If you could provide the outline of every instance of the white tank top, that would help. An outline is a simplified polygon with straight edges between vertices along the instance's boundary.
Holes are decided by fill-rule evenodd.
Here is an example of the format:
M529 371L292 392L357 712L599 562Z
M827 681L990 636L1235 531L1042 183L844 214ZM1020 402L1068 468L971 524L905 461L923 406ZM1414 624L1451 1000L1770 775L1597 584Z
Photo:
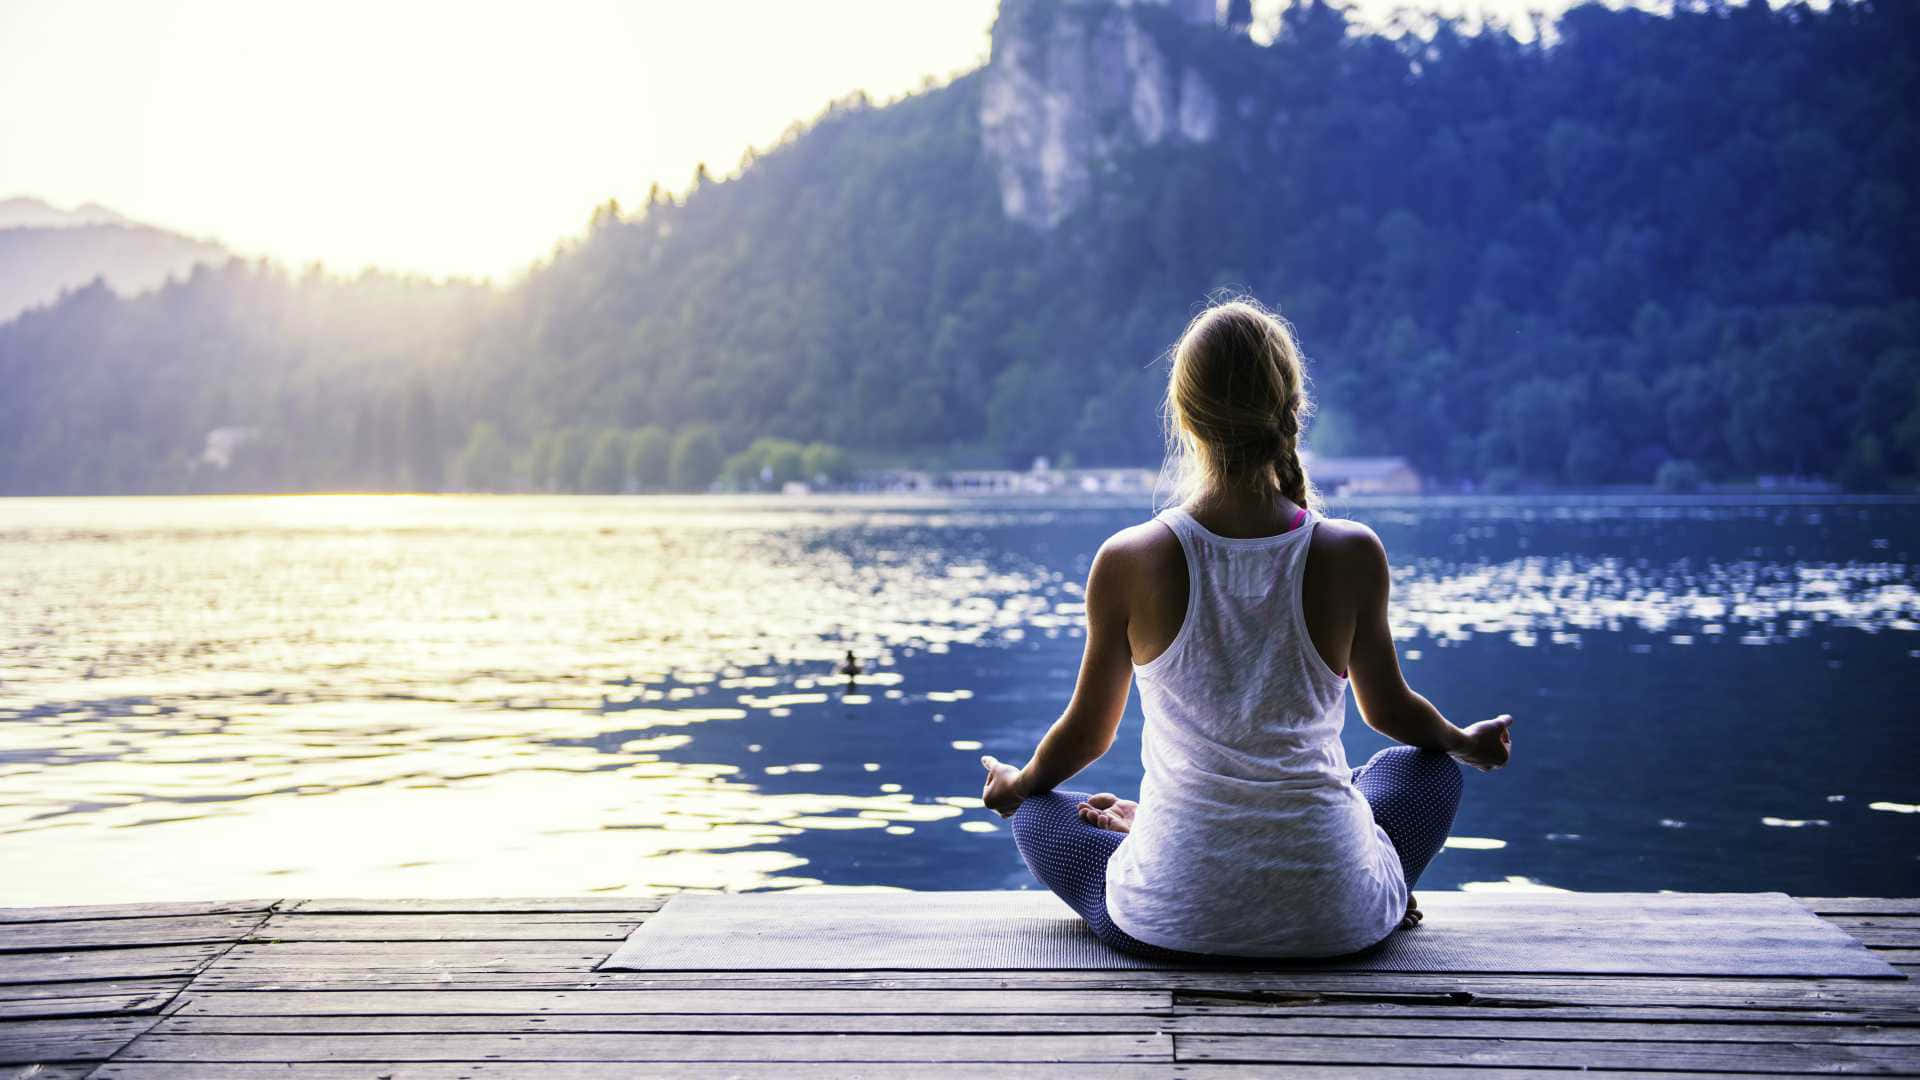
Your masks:
M1352 781L1341 738L1347 681L1329 668L1309 638L1302 606L1302 579L1317 513L1279 536L1237 540L1212 534L1184 510L1172 507L1157 517L1176 534L1185 555L1189 581L1187 611L1174 640L1160 656L1134 668L1146 721L1141 743L1144 774L1136 820L1108 864L1106 895L1109 913L1119 927L1142 942L1185 951L1244 956L1330 956L1355 951L1387 937L1404 915L1409 893L1395 849Z

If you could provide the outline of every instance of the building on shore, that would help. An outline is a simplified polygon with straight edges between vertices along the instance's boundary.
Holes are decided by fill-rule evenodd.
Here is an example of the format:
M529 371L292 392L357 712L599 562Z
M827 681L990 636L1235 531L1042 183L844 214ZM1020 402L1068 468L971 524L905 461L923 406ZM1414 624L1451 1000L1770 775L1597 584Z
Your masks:
M961 494L1151 494L1157 477L1156 470L1141 468L1052 468L1041 458L1030 470L958 470L945 474L945 489Z
M1423 485L1421 475L1402 457L1334 457L1320 458L1308 452L1303 454L1303 463L1311 479L1323 494L1336 497L1363 495L1411 495L1420 493Z
M934 493L940 490L935 481L935 474L927 470L905 469L876 469L856 472L852 486L854 491L899 494Z

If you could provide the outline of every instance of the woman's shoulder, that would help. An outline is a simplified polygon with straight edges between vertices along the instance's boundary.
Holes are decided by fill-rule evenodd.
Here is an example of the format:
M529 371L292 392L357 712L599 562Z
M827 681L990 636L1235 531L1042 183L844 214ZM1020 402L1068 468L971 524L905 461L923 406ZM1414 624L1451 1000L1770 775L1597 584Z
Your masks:
M1365 577L1386 571L1387 555L1384 545L1376 533L1364 523L1344 518L1320 518L1311 541L1310 557L1331 565L1343 577L1351 575Z
M1185 564L1179 539L1168 525L1156 518L1118 530L1104 541L1095 556L1094 577L1157 577L1175 569L1184 570Z
M1376 533L1366 524L1350 519L1321 516L1316 527L1315 541L1346 548L1364 549L1369 548L1385 550Z
M1180 558L1180 542L1170 526L1157 517L1122 529L1109 536L1100 547L1098 556L1125 563L1152 563Z

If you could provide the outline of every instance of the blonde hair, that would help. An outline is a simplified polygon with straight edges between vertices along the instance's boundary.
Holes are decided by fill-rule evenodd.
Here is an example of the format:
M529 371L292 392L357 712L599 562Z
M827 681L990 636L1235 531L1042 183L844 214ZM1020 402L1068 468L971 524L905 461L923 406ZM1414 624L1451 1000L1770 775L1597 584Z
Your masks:
M1300 435L1311 411L1303 356L1290 325L1251 298L1234 297L1217 300L1192 320L1173 349L1163 415L1168 449L1162 478L1170 479L1176 503L1208 489L1263 487L1303 507L1316 506L1319 501L1300 456Z

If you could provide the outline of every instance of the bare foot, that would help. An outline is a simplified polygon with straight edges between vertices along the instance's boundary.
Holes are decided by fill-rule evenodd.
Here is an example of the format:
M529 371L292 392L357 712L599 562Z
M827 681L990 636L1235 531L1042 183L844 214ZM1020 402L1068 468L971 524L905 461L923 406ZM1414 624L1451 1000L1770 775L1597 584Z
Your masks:
M1139 805L1133 801L1121 799L1111 793L1102 792L1091 796L1077 808L1081 819L1090 825L1124 834L1129 832Z
M1410 892L1407 910L1399 925L1401 929L1411 929L1419 925L1424 917L1417 905L1417 900Z

